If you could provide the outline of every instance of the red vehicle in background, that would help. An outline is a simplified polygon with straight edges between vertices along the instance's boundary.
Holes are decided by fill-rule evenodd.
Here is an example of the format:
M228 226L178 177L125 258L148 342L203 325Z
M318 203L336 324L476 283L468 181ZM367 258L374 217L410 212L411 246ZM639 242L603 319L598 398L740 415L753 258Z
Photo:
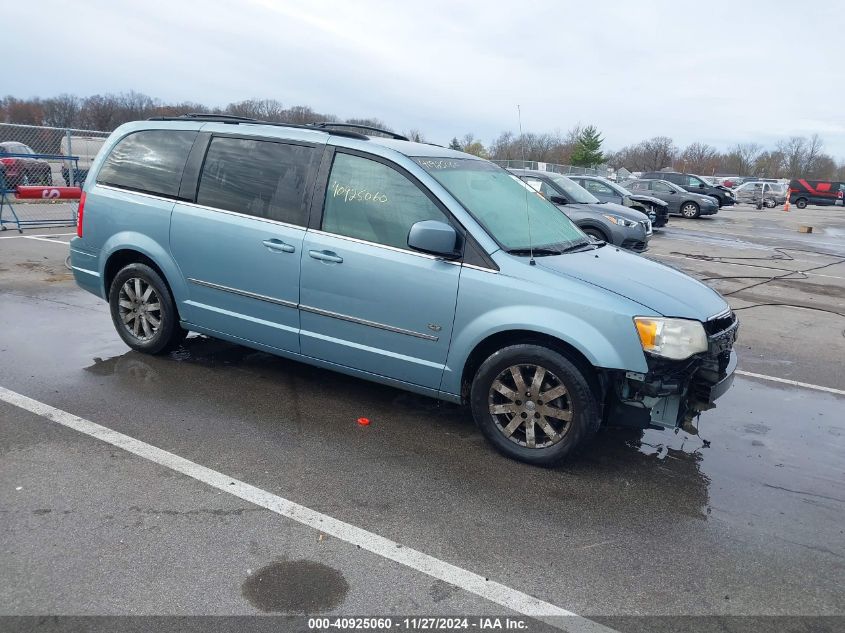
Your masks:
M790 180L790 194L789 199L790 203L801 209L805 208L808 204L826 206L842 204L845 193L845 183L836 181L830 181L799 179Z
M51 166L49 162L36 158L27 158L28 155L37 155L30 147L22 143L13 141L0 142L0 171L5 177L6 187L11 189L21 185L52 185L52 179Z

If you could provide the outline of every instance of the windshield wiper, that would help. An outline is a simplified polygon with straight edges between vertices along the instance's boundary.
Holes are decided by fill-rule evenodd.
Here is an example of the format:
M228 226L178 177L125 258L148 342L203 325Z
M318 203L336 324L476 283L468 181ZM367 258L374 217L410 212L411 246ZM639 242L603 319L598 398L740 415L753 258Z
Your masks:
M532 254L536 256L543 256L558 255L562 253L562 250L547 248L519 248L515 249L508 249L506 253L519 256L529 256Z
M563 249L562 253L579 252L585 250L593 250L605 244L605 242L596 243L588 242L578 242Z

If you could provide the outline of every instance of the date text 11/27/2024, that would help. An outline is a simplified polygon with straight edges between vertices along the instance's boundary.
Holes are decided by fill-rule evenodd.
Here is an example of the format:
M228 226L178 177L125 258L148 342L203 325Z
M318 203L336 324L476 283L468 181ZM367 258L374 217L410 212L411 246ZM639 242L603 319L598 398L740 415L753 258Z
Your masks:
M434 631L457 630L528 630L528 625L525 619L518 618L482 617L411 617L398 619L371 617L339 617L335 618L308 618L308 629L317 631L337 629L344 630L363 630L376 631L401 630L429 630Z

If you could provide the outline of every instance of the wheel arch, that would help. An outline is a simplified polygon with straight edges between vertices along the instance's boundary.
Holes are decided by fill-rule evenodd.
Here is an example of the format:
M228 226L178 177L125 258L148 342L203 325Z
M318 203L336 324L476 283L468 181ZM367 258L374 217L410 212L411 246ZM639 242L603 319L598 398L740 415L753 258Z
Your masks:
M594 230L600 233L605 237L607 242L612 242L613 236L600 223L590 219L588 219L575 223L581 230L590 229Z
M140 235L128 237L119 235L114 236L104 247L103 252L107 254L102 259L101 277L103 281L103 295L108 301L108 295L111 284L115 276L121 268L132 263L143 263L149 266L161 276L171 295L178 309L182 299L187 292L180 272L175 262L163 248L156 242L145 236Z
M603 372L592 363L585 354L572 344L550 334L531 330L519 329L512 329L493 333L477 343L465 360L461 375L461 397L464 402L468 401L470 387L478 369L487 358L497 351L510 346L520 344L534 344L549 348L559 353L572 362L584 375L591 387L598 403L603 402L604 388Z

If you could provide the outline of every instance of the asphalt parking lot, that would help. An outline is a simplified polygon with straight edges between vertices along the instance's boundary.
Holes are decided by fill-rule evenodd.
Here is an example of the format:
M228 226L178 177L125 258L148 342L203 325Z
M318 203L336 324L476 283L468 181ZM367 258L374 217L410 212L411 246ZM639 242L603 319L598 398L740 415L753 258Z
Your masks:
M741 374L717 408L701 415L699 437L680 432L604 430L584 455L553 470L508 461L486 444L464 409L195 335L169 356L149 357L128 350L112 327L106 304L77 288L64 264L71 228L0 233L0 615L248 615L264 613L370 615L544 615L553 626L590 631L594 621L617 631L656 630L654 623L633 616L823 616L827 627L845 625L845 320L845 210L834 208L756 210L744 206L696 221L675 218L653 238L647 257L684 269L725 293L742 320L738 346ZM799 225L813 225L813 234L798 233Z

